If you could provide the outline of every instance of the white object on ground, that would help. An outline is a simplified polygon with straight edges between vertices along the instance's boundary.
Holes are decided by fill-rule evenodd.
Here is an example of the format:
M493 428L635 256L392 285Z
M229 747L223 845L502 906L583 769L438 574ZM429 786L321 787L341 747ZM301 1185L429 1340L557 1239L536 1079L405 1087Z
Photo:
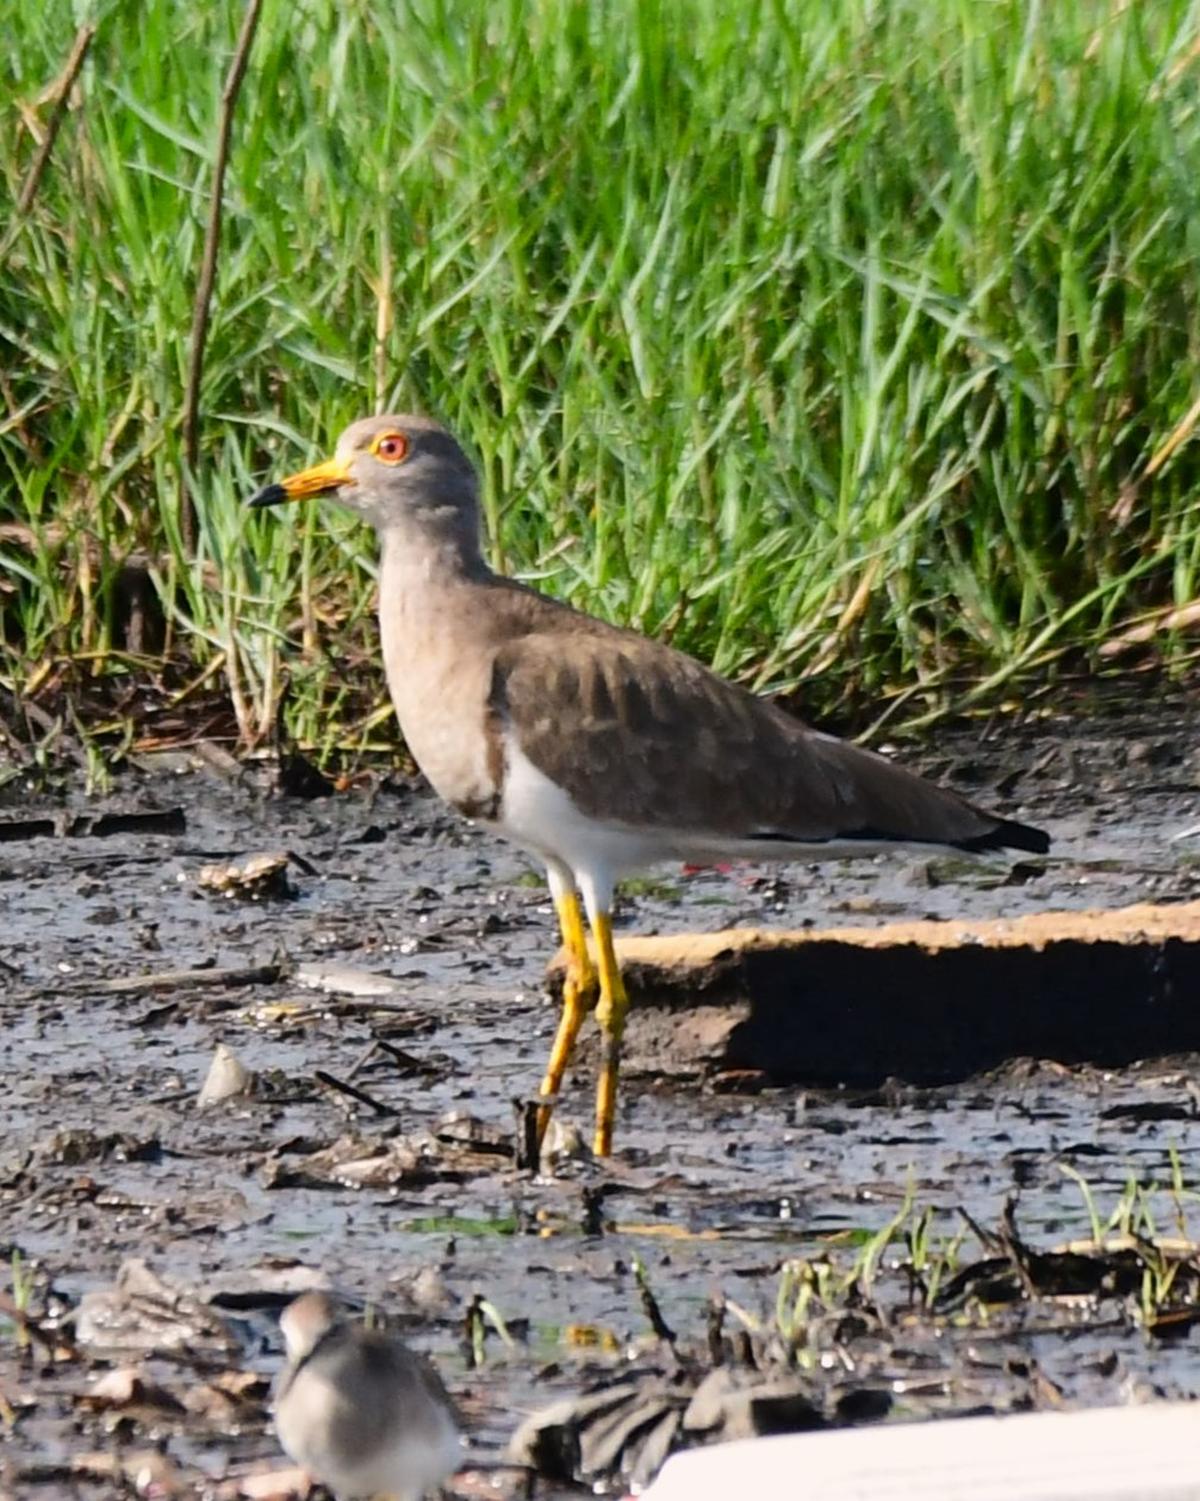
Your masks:
M336 995L341 994L353 997L386 997L398 994L401 987L395 979L388 975L336 963L306 963L298 966L293 975L295 983L306 988Z
M744 1440L673 1455L643 1496L649 1501L726 1501L740 1497L758 1501L936 1501L1200 1501L1200 1403L1166 1402L1128 1407L923 1421Z

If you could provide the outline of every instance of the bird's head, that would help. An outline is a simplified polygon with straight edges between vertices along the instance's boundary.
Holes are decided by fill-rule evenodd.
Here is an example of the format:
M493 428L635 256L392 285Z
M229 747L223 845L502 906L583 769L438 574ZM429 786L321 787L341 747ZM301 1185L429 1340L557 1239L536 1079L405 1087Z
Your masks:
M284 1338L288 1359L294 1363L307 1357L330 1330L343 1322L345 1316L337 1300L326 1292L312 1289L291 1301L280 1315L280 1328Z
M333 457L263 488L248 503L256 508L323 495L364 517L379 531L413 526L478 535L478 490L475 472L456 440L439 424L427 418L409 415L384 415L359 420L348 427L339 438Z

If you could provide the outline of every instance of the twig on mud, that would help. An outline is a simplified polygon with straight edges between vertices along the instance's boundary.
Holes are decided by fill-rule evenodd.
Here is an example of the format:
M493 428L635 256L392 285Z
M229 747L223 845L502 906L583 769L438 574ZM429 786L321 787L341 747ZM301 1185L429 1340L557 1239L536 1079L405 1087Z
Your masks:
M969 1213L962 1204L957 1206L957 1211L975 1236L984 1252L989 1255L994 1255L1002 1251L1002 1243L999 1237L979 1224Z
M17 201L16 216L0 247L0 261L7 254L32 206L51 156L68 105L70 93L82 67L96 30L95 23L85 23L78 28L66 62L50 93L53 103L43 139L29 170Z
M1030 1254L1019 1235L1015 1220L1016 1200L1010 1197L1005 1201L998 1238L1002 1250L1009 1260L1027 1298L1035 1302L1041 1294L1030 1270Z
M394 1108L383 1103L362 1089L343 1080L322 1069L316 1069L313 1077L321 1084L345 1095L370 1108L377 1116L394 1116L398 1113Z
M402 1076L429 1074L436 1071L436 1065L429 1064L406 1050L395 1045L382 1038L375 1037L347 1070L346 1078L352 1079L375 1057L382 1055L395 1066L395 1071Z
M217 967L170 970L138 976L123 977L88 985L89 993L112 994L136 993L144 990L188 986L229 987L276 983L286 977L288 970L285 964L276 962L271 964L243 967Z
M378 1041L373 1039L348 1069L348 1077L352 1079L376 1054L379 1050Z
M209 217L194 305L188 373L182 424L185 472L181 489L180 529L184 547L190 554L196 545L196 514L189 481L197 466L199 441L198 430L200 387L220 239L224 180L227 166L234 113L259 18L262 0L249 0L231 64L222 90Z
M425 1015L415 1015L412 1003L389 1002L372 998L354 998L323 1003L320 1009L333 1016L354 1016L366 1013L398 1016L412 1022L411 1031L432 1030L437 1026Z
M545 1097L535 1100L516 1096L512 1102L515 1116L515 1141L514 1164L518 1171L537 1172L540 1160L540 1145L538 1137L538 1119L540 1110L545 1108Z
M726 1311L725 1298L719 1294L712 1294L708 1303L706 1321L706 1339L710 1361L714 1368L725 1364L724 1326Z
M643 1310L655 1336L666 1343L674 1353L676 1349L677 1336L666 1322L659 1305L650 1287L644 1264L636 1255L633 1259L633 1268Z
M395 1045L384 1038L377 1037L374 1041L374 1047L386 1054L396 1066L397 1071L404 1074L427 1073L432 1071L430 1065L406 1050Z

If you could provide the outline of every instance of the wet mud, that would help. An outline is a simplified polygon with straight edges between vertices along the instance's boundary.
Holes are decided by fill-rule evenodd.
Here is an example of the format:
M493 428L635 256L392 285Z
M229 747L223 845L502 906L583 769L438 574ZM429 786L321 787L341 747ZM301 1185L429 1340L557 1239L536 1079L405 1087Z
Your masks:
M568 1494L570 1473L623 1488L673 1443L748 1429L1195 1394L1200 1385L1191 1343L1200 1140L1195 1057L1165 1031L1155 1056L1117 1069L1089 1059L1085 1005L1073 1060L1010 1058L955 1084L774 1082L763 1068L688 1069L642 1048L625 1076L613 1159L599 1165L569 1151L538 1173L514 1165L521 1103L536 1089L557 1017L543 975L557 942L547 892L522 856L444 811L417 782L375 777L336 797L279 797L253 768L231 775L181 753L142 760L100 801L30 790L18 777L0 792L0 1246L13 1270L0 1319L2 1485L22 1496L213 1492L284 1464L265 1417L266 1383L280 1361L277 1308L307 1276L324 1276L434 1355L482 1450L495 1456L531 1412L625 1381L629 1390L563 1411L525 1444L544 1495ZM1200 898L1200 812L1200 723L1186 702L1095 724L1072 720L906 748L907 759L1055 834L1048 859L977 862L912 852L850 864L653 872L622 896L620 931L637 934L1000 916ZM569 1077L559 1116L589 1134L593 1082L586 1048ZM518 1493L520 1473L483 1467L460 1478L462 1494ZM197 1105L220 1044L246 1073ZM841 998L825 989L806 995L814 1039ZM174 1334L148 1333L128 1309L173 1308ZM962 1012L1006 1004L996 988L962 993ZM915 1018L905 1044L919 1058L924 1020ZM249 856L281 858L241 880Z

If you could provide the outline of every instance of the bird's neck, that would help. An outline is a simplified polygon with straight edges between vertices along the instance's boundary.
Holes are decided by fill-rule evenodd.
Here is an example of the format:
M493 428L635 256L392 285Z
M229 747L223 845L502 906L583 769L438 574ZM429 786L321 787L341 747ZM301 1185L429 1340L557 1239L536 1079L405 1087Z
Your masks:
M482 556L477 526L456 509L448 507L444 510L431 510L417 519L407 519L388 526L381 536L381 589L408 592L425 588L444 588L455 583L478 581L490 577L490 571Z
M476 734L487 698L497 634L504 627L495 612L496 590L506 587L486 568L477 546L468 549L453 539L412 538L391 527L383 539L379 595L380 636L390 696L409 752L441 795L454 804L473 805L494 795L495 776L489 777L483 734Z

